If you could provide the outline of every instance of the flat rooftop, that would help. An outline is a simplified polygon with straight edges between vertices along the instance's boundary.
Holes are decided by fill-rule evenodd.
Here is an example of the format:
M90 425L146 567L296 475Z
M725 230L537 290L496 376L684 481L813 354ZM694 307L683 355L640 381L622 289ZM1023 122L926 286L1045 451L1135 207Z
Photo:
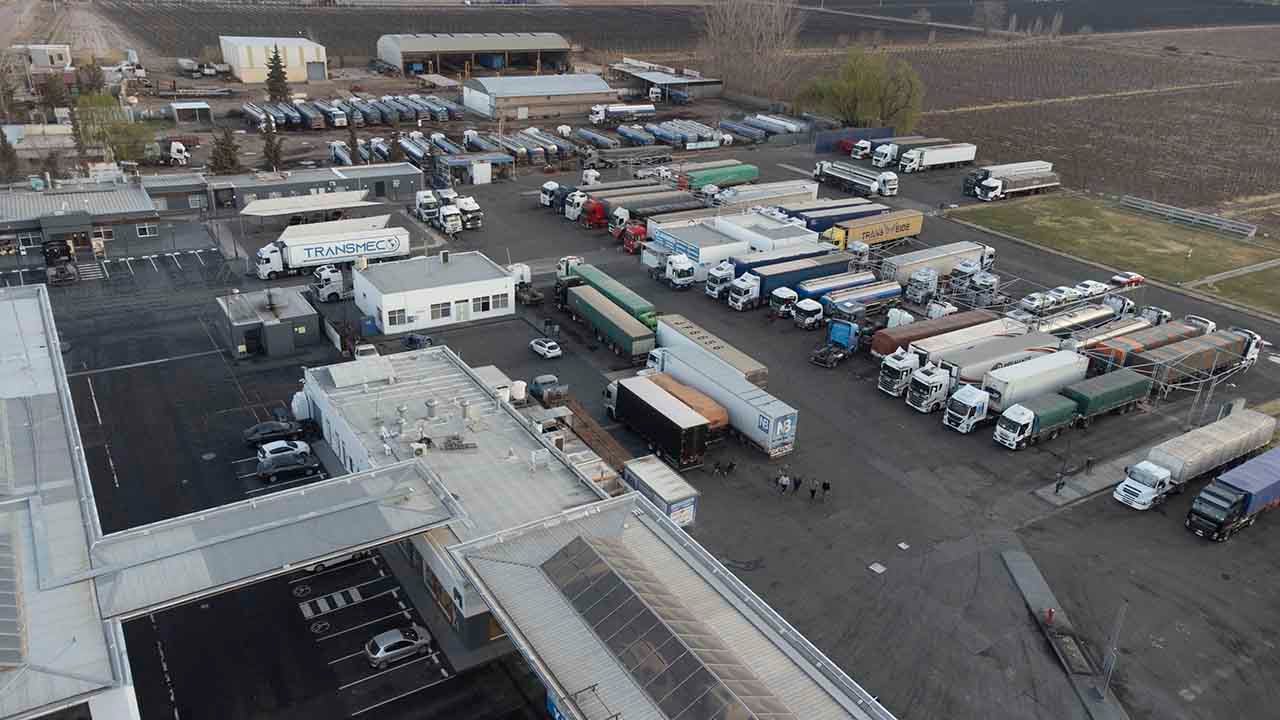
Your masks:
M407 162L349 166L292 170L285 172L273 172L263 171L216 177L209 180L213 187L230 187L245 188L275 186L292 183L304 184L331 181L358 180L399 177L406 174L421 175L421 170Z
M0 552L0 582L8 596L0 609L0 718L37 716L109 690L125 677L123 648L115 636L119 629L102 620L95 601L90 547L101 533L47 291L43 285L0 288L0 406Z
M383 294L427 289L488 280L498 280L508 277L507 272L479 251L449 253L447 263L441 254L390 262L372 264L362 270L355 270Z
M318 313L304 297L301 287L286 287L234 294L216 298L217 302L226 316L236 325L251 325L255 324L272 325L279 324L281 320L304 317Z
M510 528L600 499L604 494L596 490L575 464L586 460L552 450L551 443L531 430L531 422L497 399L485 383L448 348L436 347L382 356L377 363L364 360L305 370L305 381L325 393L376 463L393 463L418 457L451 492L467 515L467 520L449 526L460 541ZM470 448L443 450L446 439L455 436ZM432 447L418 456L415 447L423 437L432 439Z
M795 719L814 720L890 720L894 717L711 555L636 492L453 546L451 553L539 676L563 713L574 720L605 720L620 714L629 720Z
M377 45L394 44L403 53L431 53L533 51L569 51L569 42L560 34L547 32L528 32L524 33L439 33L393 34L381 36Z

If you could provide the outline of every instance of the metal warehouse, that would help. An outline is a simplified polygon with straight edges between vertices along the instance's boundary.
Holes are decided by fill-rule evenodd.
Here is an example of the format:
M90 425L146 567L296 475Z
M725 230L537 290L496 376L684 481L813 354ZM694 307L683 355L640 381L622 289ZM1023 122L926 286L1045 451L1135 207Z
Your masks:
M724 85L720 79L705 77L697 71L687 68L679 69L624 57L622 62L610 65L610 77L623 82L633 89L634 94L648 97L649 90L655 87L662 91L663 100L672 101L671 91L680 91L690 98L720 97Z
M497 71L513 68L541 72L545 69L558 72L567 68L570 43L557 33L531 32L527 33L434 33L382 35L376 45L379 58L409 74L427 74L470 69L486 68Z
M456 323L514 315L514 281L504 269L479 252L452 253L445 251L437 255L376 264L352 272L355 303L365 317L373 317L380 331L389 334L444 327Z
M231 66L232 75L243 83L265 83L267 78L267 63L277 48L285 65L287 80L292 83L305 83L311 81L323 81L328 79L326 50L324 46L306 38L294 37L258 37L220 36L219 40L224 63Z
M468 109L492 119L555 118L565 116L587 114L593 105L617 102L618 95L600 76L587 74L475 78L463 85L463 102Z
M321 338L318 313L306 300L300 288L269 288L262 291L235 293L215 299L223 312L218 334L236 359L260 355L271 357L282 357L294 354L302 347L317 344Z
M159 237L156 207L145 189L137 183L82 186L74 190L18 190L0 193L0 247L17 247L28 253L46 241L65 240L75 249L106 248L107 243Z
M215 207L241 209L254 200L361 190L369 191L370 199L384 201L412 200L416 191L424 187L421 169L409 163L386 163L382 164L276 172L257 172L213 178L209 184Z

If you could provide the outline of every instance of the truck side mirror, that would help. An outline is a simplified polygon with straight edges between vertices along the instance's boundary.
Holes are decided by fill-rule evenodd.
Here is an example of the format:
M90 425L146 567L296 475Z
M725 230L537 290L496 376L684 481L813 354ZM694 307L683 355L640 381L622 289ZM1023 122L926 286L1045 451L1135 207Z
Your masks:
M1131 466L1125 465L1124 470L1125 475L1129 475Z

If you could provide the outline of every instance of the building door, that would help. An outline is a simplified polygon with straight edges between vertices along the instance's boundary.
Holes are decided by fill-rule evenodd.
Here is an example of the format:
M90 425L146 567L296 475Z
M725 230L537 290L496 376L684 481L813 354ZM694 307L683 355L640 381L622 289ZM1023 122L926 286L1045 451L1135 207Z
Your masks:
M517 119L523 120L529 118L529 108L526 106L517 106Z
M386 196L386 181L376 181L374 184L374 193L375 197L382 198Z
M326 80L326 67L324 62L307 62L306 67L308 81L322 81Z
M459 300L454 303L454 308L453 317L456 322L464 322L470 320L471 300Z
M246 331L244 337L244 342L247 354L252 355L256 355L261 354L263 350L262 341L262 332L261 328L257 328Z

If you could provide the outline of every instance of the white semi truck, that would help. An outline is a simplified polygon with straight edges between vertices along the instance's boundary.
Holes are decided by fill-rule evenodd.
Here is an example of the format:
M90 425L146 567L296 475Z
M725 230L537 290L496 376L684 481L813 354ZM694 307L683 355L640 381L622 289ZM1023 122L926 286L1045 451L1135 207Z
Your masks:
M1057 350L1059 339L1044 333L1033 332L1017 336L989 339L975 346L943 351L935 364L928 364L913 372L906 395L906 403L915 410L928 414L944 407L948 398L962 383L979 384L988 371L998 367L1015 364Z
M383 260L407 257L410 252L410 237L408 231L399 227L386 227L391 215L372 218L361 218L295 226L286 229L277 240L259 249L256 255L256 274L260 279L273 280L282 276L295 275L323 265L341 265L351 263L360 258L371 260Z
M976 190L978 199L989 202L1015 196L1043 192L1057 188L1062 184L1058 173L1050 172L1043 173L1027 173L1008 176L988 178L978 185Z
M948 401L943 418L944 425L961 433L970 432L985 422L996 420L1005 409L1026 400L1058 390L1072 383L1084 379L1088 369L1088 358L1075 352L1064 350L988 371L979 386L966 384L956 391Z
M973 163L976 157L976 145L969 143L954 143L952 144L912 148L905 151L899 159L899 171L903 173L910 173L945 167L952 167Z
M906 391L913 373L925 365L936 362L941 353L954 348L969 347L995 337L1020 335L1027 332L1027 327L1019 322L1001 318L915 341L904 348L897 349L883 358L878 380L878 389L894 397L902 397Z

